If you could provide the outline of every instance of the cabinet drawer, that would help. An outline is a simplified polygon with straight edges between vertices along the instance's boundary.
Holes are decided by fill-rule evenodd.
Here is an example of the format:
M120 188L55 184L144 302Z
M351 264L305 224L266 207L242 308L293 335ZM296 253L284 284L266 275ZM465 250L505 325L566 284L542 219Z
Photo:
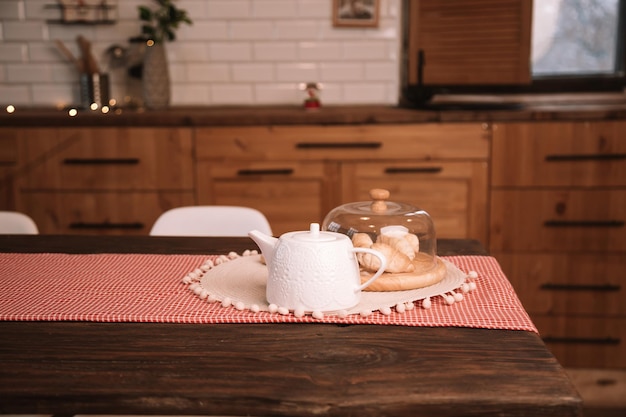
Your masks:
M103 128L101 129L60 129L53 131L53 135L27 134L20 141L21 153L27 174L22 176L20 183L21 189L40 190L52 189L67 190L147 190L191 188L193 184L192 138L189 130L179 129L139 128Z
M626 186L626 139L624 135L626 128L626 122L610 122L528 123L496 124L493 128L492 161L492 185L497 186L571 186Z
M21 194L20 205L19 209L28 214L36 221L41 234L90 234L113 235L147 235L159 215L166 210L183 205L191 205L195 204L193 192L136 192L132 193L122 192L79 193L75 192L26 192Z
M549 251L626 251L626 190L581 190L555 189L553 190L493 190L491 194L490 250L495 251L528 251L532 252Z
M546 344L550 350L564 367L605 368L626 368L626 356L623 352L626 348L626 318L603 318L581 317L532 315L532 318Z
M486 160L489 154L489 142L490 132L486 125L478 123L450 124L361 125L347 126L284 126L264 127L196 128L197 158L202 159L229 158L255 160L352 160L378 158L395 158L419 160L448 159L479 159Z
M261 211L268 219L275 235L297 230L307 230L311 222L321 223L327 212L333 208L333 184L337 179L335 164L312 162L256 162L244 163L240 162L223 164L210 161L202 161L197 163L198 177L198 204L240 205L252 207Z
M341 179L343 203L370 200L369 190L373 188L382 188L390 191L390 200L408 203L426 210L432 217L438 237L445 238L471 238L486 242L487 206L487 163L479 162L443 162L433 161L428 163L387 161L367 163L363 162L342 164L342 175Z
M626 317L626 275L626 254L592 254L570 253L540 254L513 254L493 252L503 270L513 285L526 310L531 314L552 314L621 316Z
M0 210L10 210L14 208L15 202L15 190L12 179L13 175L13 171L11 168L0 165Z
M12 164L17 162L17 154L18 150L17 145L17 138L18 134L16 129L0 129L0 165L7 164Z
M203 161L198 163L200 165L204 163L209 170L211 177L216 178L241 179L253 179L257 181L261 181L273 178L291 179L306 178L323 178L326 174L326 168L324 163L318 162L275 161L269 162L262 161L258 162L238 162L220 163Z

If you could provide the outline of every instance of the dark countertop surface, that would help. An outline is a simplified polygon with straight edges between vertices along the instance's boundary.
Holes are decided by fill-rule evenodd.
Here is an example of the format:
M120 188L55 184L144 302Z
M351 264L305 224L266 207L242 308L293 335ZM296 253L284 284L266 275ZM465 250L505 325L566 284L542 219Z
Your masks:
M412 108L380 105L362 106L324 106L318 110L308 111L299 106L197 107L181 107L173 106L165 110L149 110L113 109L107 114L97 111L83 110L73 117L69 117L67 109L41 108L17 108L12 114L0 112L0 126L25 126L34 127L57 126L61 127L82 126L169 126L173 127L271 125L303 125L307 124L324 125L359 124L462 122L548 121L605 120L626 119L626 95L613 95L609 99L583 100L574 98L541 100L512 105L506 102L495 101L438 102L427 108Z
M59 321L4 321L0 322L0 414L51 414L59 417L79 414L283 416L313 417L318 416L388 416L405 417L438 416L581 417L582 401L567 375L536 332L466 327L420 327L381 325L338 325L330 323L196 323ZM55 253L172 253L226 253L248 248L254 243L248 238L116 236L28 235L0 237L0 249L6 252ZM485 252L476 241L451 240L437 247L440 254L481 254ZM38 260L19 257L25 269Z

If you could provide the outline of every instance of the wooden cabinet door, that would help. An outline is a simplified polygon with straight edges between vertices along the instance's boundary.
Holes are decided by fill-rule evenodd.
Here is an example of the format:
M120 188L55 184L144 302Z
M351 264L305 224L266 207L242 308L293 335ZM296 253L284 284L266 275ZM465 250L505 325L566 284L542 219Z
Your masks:
M21 176L20 185L22 189L109 190L149 190L191 188L193 184L192 141L190 130L186 129L154 128L69 128L56 129L25 131L19 141L21 158L24 166L25 174Z
M333 185L337 177L336 164L317 162L235 162L221 163L217 161L199 161L197 165L198 179L198 204L237 205L255 208L262 212L268 219L275 235L298 230L308 230L311 221L321 223L326 214L333 206Z
M37 224L41 234L88 234L111 235L147 235L158 216L167 210L178 206L191 205L195 204L195 197L193 191L181 192L172 191L148 192L94 192L62 191L32 192L21 193L19 209L29 214Z
M615 318L584 316L570 316L562 315L556 316L534 315L533 320L550 351L557 357L561 365L565 367L596 368L626 368L626 356L623 352L626 348L626 318Z
M432 217L438 238L471 238L485 242L487 233L487 180L488 170L486 162L409 162L382 162L363 162L342 164L341 187L343 203L369 200L369 190L373 188L383 188L390 191L390 200L412 204L427 211Z
M199 128L195 130L198 159L228 159L254 161L269 161L273 160L292 161L337 161L409 159L413 161L448 160L488 160L490 131L485 123L425 123L423 124L394 124L327 126L309 125L298 126L242 127Z
M405 2L408 22L407 28L408 60L407 76L409 84L415 85L422 81L427 86L492 85L502 85L527 84L531 83L530 60L532 13L532 2L523 0L504 0L458 1L453 3L437 0L412 0ZM420 70L420 56L424 57Z
M0 130L0 210L10 210L14 208L16 199L14 181L16 173L16 168L18 161L18 144L19 128L4 128Z
M608 189L512 189L498 189L491 192L491 214L490 243L492 251L530 251L534 252L547 251L557 252L572 251L626 251L626 190Z
M579 187L626 186L626 141L623 136L626 129L626 121L604 121L602 122L551 122L494 124L493 129L492 158L492 185L496 187L525 186L559 187L570 186Z
M511 253L493 252L503 270L515 289L526 310L531 314L565 314L574 316L583 315L605 316L609 317L626 316L626 278L623 273L626 269L626 255L614 253L593 254L576 252L544 253Z
M0 164L13 164L17 162L18 154L17 147L19 132L19 128L0 128Z
M36 222L42 234L147 234L157 216L169 208L195 203L192 138L190 129L153 128L26 128L18 131L19 164L13 177L16 190L16 208L30 215Z
M579 367L624 367L622 356L626 334L623 272L626 268L626 190L626 143L622 138L626 123L621 121L562 122L545 122L497 123L493 125L490 219L490 251L498 260L550 349L564 366Z

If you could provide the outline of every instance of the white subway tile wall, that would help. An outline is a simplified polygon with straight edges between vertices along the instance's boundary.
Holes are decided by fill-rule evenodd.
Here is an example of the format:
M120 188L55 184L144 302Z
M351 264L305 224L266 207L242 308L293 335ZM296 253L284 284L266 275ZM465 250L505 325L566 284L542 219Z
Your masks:
M335 28L332 23L332 0L178 0L177 5L188 12L194 25L181 27L177 32L177 40L167 43L173 106L200 105L208 106L231 105L300 105L305 96L297 87L304 82L322 82L321 101L327 104L398 104L400 86L401 0L381 0L379 26L375 28ZM153 4L152 0L107 0L115 8L116 23L97 25L67 25L51 22L60 18L60 11L49 6L58 3L54 0L0 0L0 105L15 104L25 106L70 106L78 103L78 72L56 48L54 43L56 39L63 41L75 56L80 54L75 37L82 35L91 41L102 71L109 73L112 97L121 102L129 90L126 63L116 65L107 58L106 50L113 45L129 48L129 39L140 34L141 23L138 18L137 6Z

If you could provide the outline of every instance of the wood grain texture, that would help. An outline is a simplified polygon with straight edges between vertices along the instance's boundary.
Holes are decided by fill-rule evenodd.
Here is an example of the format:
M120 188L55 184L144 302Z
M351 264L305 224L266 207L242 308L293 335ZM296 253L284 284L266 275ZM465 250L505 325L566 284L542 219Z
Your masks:
M446 271L446 267L442 260L438 258L434 267L432 258L423 253L418 253L416 257L412 262L415 267L415 271L411 272L391 273L385 272L375 281L363 291L400 291L428 287L440 282L445 277ZM361 283L363 284L372 278L373 273L361 270Z
M424 162L406 160L341 163L342 192L343 203L369 200L369 190L374 187L388 189L391 193L390 200L407 202L425 210L431 215L436 226L437 236L447 238L474 238L483 242L487 241L488 164L486 160L446 161L441 160Z
M134 253L173 254L228 254L231 250L240 253L246 250L257 248L256 244L248 237L180 237L158 236L105 236L83 235L6 235L0 234L0 251L4 252L27 253ZM437 239L437 246L439 256L452 255L489 255L486 250L479 241L463 239Z
M626 143L623 139L623 132L626 127L626 123L622 121L591 122L498 123L493 125L492 154L492 186L500 187L624 187L626 183Z
M564 371L536 334L530 332L463 328L309 324L228 324L211 325L136 323L46 322L0 322L0 413L109 414L128 414L325 416L581 416L581 401ZM207 238L84 236L18 236L0 235L0 251L84 253L224 253L249 249L253 242L247 238ZM487 254L477 241L442 240L438 245L440 255Z
M125 109L119 114L103 117L103 114L82 113L76 118L70 118L65 111L51 108L31 109L26 108L12 114L0 111L0 126L35 127L100 126L137 127L141 126L150 127L228 126L305 125L385 124L396 123L464 122L520 121L579 120L605 120L626 118L626 104L619 94L616 100L607 101L602 98L593 101L574 95L557 96L539 99L534 95L530 97L514 97L513 101L521 101L525 106L520 109L477 110L470 105L464 109L462 105L439 111L418 109L384 105L368 106L361 105L349 106L325 106L318 112L307 112L300 106L252 106L230 107L196 106L173 106L166 110L141 112ZM470 96L468 100L476 99ZM496 98L496 104L501 100Z
M626 266L626 211L626 143L623 139L624 122L608 120L575 122L495 123L493 127L490 203L490 247L550 349L564 366L576 368L599 367L608 369L626 367L623 351L626 332L623 279Z
M403 416L461 415L470 416L536 416L577 415L578 399L558 364L545 348L538 336L531 333L470 329L316 325L205 325L3 322L0 327L3 337L0 343L0 412L103 413L308 416L316 415Z
M449 160L486 160L489 155L490 132L480 123L441 124L437 123L424 123L417 126L402 124L378 124L335 126L305 125L297 126L207 127L195 129L197 155L198 159L230 159L260 161L267 160L336 160L341 161L371 159L406 159L409 154L414 161Z
M428 210L437 225L438 236L450 238L471 238L486 241L489 139L491 131L483 123L459 123L443 124L425 123L418 125L405 124L330 126L325 125L208 127L194 129L196 141L198 204L251 205L265 213L276 232L281 233L296 230L306 230L311 221L322 222L328 212L342 203L369 200L370 188L384 188L391 191L391 200L405 202Z
M422 0L409 3L408 56L409 61L408 70L409 83L414 85L420 82L418 74L419 69L418 54L421 50L424 57L423 72L423 83L428 86L437 85L462 85L475 84L480 85L501 84L510 85L530 83L531 79L529 64L532 12L531 2L517 0L441 1Z

